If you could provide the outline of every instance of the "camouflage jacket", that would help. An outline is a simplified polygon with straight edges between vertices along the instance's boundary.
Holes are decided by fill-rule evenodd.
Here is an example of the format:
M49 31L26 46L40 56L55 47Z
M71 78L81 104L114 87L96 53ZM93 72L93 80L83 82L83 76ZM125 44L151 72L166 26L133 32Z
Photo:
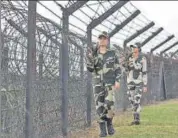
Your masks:
M110 85L114 85L115 82L120 82L121 75L121 71L119 63L119 53L114 50L109 50L109 48L105 54L100 54L98 51L97 54L91 59L87 58L87 67L88 71L92 72L93 74L93 78L94 84L99 84L104 83L105 86Z
M145 56L141 54L140 54L136 60L132 57L129 58L129 63L127 75L127 83L142 84L145 86L147 86L147 60Z

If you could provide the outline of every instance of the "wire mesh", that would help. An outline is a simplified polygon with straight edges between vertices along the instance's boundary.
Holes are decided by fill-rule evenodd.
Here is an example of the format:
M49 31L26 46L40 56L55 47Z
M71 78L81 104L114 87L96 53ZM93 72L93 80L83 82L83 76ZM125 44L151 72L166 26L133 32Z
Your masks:
M61 92L60 67L61 57L60 53L62 42L62 8L68 8L77 1L38 1L37 4L36 31L36 49L34 49L34 54L35 68L33 72L35 76L34 84L32 89L33 91L32 104L33 112L31 115L33 119L33 128L35 138L62 137L61 127L62 125L61 121L62 119L61 114L62 110L61 105ZM27 112L25 108L26 100L26 79L27 61L28 9L28 1L2 1L1 17L2 47L3 45L1 70L2 78L1 101L2 103L1 108L2 132L1 134L3 138L25 138L25 113ZM88 1L87 3L71 15L69 19L69 34L66 35L69 46L69 68L68 70L69 74L68 97L68 109L69 131L86 128L87 101L87 74L85 57L87 45L86 30L89 23L100 16L115 5L119 1ZM150 94L147 98L148 102L152 103L152 100L158 100L165 97L164 93L167 93L167 98L173 98L178 97L176 81L178 76L177 73L178 64L176 59L172 60L164 58L164 66L161 66L162 60L159 56L154 55L152 61L150 56L147 54L150 73L149 76ZM104 30L110 33L114 28L125 20L138 9L130 2L129 2L111 15L96 27L92 30L92 39L94 44L96 44L98 34ZM112 37L111 42L112 48L117 48L122 54L123 50L123 42L129 37L142 28L149 24L151 21L141 14L140 14ZM148 52L152 48L167 38L170 34L165 30L149 41L143 48L143 52ZM128 43L130 44L136 42L142 42L160 27L155 25ZM167 43L154 52L158 52L166 48L177 40L175 37L174 39ZM162 79L165 81L160 83L165 86L165 90L159 91L157 83ZM94 101L92 101L92 120L94 120L96 115L95 110ZM159 71L163 69L163 75ZM168 53L173 50L171 49ZM118 102L119 105L122 103Z

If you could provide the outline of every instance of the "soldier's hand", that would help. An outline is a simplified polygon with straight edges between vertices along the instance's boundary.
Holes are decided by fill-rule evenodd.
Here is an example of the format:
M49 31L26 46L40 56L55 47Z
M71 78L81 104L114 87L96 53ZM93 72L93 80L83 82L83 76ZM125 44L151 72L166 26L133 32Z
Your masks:
M129 66L132 67L133 66L133 62L135 61L132 60L128 62Z
M120 89L120 83L119 82L115 82L115 84L114 88L116 89Z
M119 63L124 63L125 59L124 55L123 57L122 55L119 59Z
M93 53L91 49L89 47L87 50L87 58L92 59L93 57Z
M143 92L146 93L147 91L147 87L143 87Z

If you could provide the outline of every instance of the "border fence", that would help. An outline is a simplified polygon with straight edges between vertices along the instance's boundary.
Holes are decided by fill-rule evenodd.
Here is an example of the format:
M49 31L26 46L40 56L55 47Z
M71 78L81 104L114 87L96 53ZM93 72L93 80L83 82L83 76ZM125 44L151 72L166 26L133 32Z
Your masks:
M119 50L122 57L129 44L140 41L142 45L143 53L147 56L148 62L148 93L144 94L143 101L144 104L154 104L155 101L166 100L178 97L178 87L177 83L178 77L178 62L177 58L178 48L178 43L177 38L145 17L130 1L36 1L0 1L0 15L1 19L0 44L0 102L0 137L5 138L54 138L66 136L71 131L78 129L82 129L91 126L91 122L95 119L95 110L92 91L91 74L86 70L85 55L87 47L95 45L97 36L101 31L106 30L109 34L111 47ZM125 75L123 75L120 92L116 94L116 106L117 110L126 110L128 106L126 95Z

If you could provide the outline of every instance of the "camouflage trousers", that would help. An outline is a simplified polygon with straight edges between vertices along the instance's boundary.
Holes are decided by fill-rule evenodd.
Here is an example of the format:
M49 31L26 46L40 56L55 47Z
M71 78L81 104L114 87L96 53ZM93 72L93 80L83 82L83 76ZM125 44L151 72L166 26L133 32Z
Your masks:
M128 91L127 92L128 98L132 107L133 111L137 113L140 113L141 109L141 107L140 103L142 95L143 89L143 85L139 84L128 84L127 87L128 87Z
M114 116L114 103L115 99L114 94L115 94L114 89L112 86L107 86L105 87L96 85L94 88L94 95L96 110L98 117L98 122L103 122L107 120L109 118L113 118Z

